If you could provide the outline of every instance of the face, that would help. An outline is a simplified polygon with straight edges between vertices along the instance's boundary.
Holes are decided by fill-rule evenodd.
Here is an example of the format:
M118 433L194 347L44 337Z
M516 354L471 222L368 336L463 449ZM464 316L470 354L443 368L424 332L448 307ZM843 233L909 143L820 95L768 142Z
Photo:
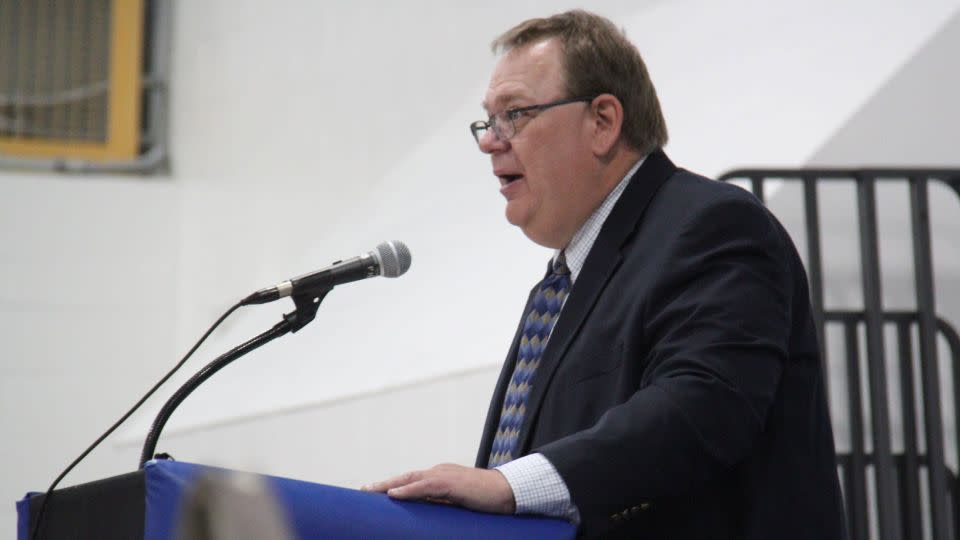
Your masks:
M516 121L517 132L509 141L499 140L491 129L480 139L481 150L490 155L494 174L499 179L501 192L507 201L506 216L510 223L520 227L531 240L546 247L563 248L602 199L603 191L596 160L590 148L591 120L590 103L579 102L532 113ZM570 97L564 88L561 50L557 40L550 39L510 51L501 58L494 71L484 100L484 108L492 115L508 109L540 104Z

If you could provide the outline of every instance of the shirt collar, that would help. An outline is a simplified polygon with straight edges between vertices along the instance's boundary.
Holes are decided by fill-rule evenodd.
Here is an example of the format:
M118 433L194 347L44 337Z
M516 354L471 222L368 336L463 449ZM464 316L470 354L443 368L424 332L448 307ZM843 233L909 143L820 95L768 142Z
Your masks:
M607 196L601 204L591 215L575 234L567 246L563 249L567 265L570 270L571 283L575 282L596 239L604 223L629 182L630 178L634 175L646 159L645 155L629 170L617 185ZM553 257L554 261L559 255L561 250L555 250Z

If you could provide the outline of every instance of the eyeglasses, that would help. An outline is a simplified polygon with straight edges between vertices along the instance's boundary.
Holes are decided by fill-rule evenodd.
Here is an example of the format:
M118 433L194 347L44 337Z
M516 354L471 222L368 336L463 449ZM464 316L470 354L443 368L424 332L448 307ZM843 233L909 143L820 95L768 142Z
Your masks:
M478 144L488 131L492 129L497 138L502 141L510 140L518 131L516 122L526 116L531 116L531 113L545 110L562 105L583 102L590 102L598 96L589 96L564 99L543 104L507 109L489 117L487 121L480 120L470 124L470 130Z

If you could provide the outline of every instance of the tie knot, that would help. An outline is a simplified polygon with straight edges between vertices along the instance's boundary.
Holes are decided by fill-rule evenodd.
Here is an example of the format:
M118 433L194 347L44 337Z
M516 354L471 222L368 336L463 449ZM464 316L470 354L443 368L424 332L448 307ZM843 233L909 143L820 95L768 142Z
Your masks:
M560 275L565 275L571 273L566 263L565 251L561 251L552 263L552 273Z

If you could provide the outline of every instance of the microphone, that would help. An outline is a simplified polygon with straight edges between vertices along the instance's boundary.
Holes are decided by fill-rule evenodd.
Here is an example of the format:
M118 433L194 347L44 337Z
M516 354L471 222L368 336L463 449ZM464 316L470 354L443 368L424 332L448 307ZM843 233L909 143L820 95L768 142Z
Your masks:
M242 301L242 305L261 304L271 302L290 295L311 294L342 284L378 276L394 278L404 274L411 266L411 254L406 245L398 240L380 243L374 250L360 256L341 261L336 261L326 268L284 281L275 286L265 288L255 292Z

